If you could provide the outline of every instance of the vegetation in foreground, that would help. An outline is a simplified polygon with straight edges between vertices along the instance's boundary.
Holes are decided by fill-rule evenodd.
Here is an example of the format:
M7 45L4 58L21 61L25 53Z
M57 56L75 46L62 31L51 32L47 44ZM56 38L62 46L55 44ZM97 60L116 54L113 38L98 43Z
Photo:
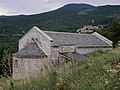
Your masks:
M13 47L2 44L0 44L0 79L2 75L3 76L6 76L7 75L11 76L12 72L12 54L16 51L14 47L13 49Z
M43 74L35 78L31 78L24 80L12 82L14 81L10 79L9 80L4 78L0 80L4 83L2 83L3 89L7 90L11 89L12 90L120 90L120 48L118 48L111 51L109 51L106 53L101 53L103 52L98 53L98 52L90 54L90 55L87 56L94 56L87 60L81 61L76 63L70 62L64 65L64 67L57 69L53 69L48 72L45 74Z

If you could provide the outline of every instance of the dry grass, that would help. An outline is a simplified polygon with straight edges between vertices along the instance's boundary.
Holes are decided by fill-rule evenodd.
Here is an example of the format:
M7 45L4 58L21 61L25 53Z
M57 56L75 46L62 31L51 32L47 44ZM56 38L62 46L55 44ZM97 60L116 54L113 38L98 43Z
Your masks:
M120 90L120 79L119 81L120 75L120 69L116 68L116 65L119 65L120 61L120 48L118 48L111 51L105 53L99 52L99 55L98 52L97 52L90 54L88 54L92 56L96 55L95 59L94 57L93 57L87 60L76 63L70 62L64 65L64 67L57 69L52 69L48 72L37 77L33 78L25 79L26 80L15 81L13 84L10 79L9 82L9 88L5 89L7 90L11 89L11 90L15 89L13 90ZM3 80L2 82L5 84L7 83ZM94 53L98 53L96 54Z

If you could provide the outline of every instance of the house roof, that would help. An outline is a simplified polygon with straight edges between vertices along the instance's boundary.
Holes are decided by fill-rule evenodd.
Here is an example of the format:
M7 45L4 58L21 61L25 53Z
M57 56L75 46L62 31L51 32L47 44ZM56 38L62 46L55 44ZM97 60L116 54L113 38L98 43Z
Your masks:
M45 33L53 39L53 44L57 46L58 45L76 45L80 47L112 47L110 45L100 38L93 34L87 34L73 33L57 32L45 31Z
M53 41L53 39L51 38L45 33L40 29L37 27L35 26L29 30L26 34L22 36L23 37L18 40L20 41L30 32L35 30L39 32L37 33L40 33L44 35L45 37L51 41Z
M61 53L61 54L70 60L78 61L87 59L87 57L85 55L77 53L78 52L73 52L69 53Z
M34 41L33 43L31 43L27 45L22 49L18 52L12 55L15 57L18 58L32 58L43 57L47 57L47 56L38 46Z

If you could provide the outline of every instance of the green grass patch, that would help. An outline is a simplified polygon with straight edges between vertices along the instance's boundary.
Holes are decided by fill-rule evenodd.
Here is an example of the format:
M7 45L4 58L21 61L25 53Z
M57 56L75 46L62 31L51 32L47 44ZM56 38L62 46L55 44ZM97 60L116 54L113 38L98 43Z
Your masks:
M92 58L87 59L89 60L85 60L78 62L69 62L66 64L61 68L52 69L46 73L34 78L29 78L25 80L17 81L16 81L13 83L10 79L9 82L10 84L6 86L10 86L8 90L11 88L11 90L120 90L120 68L116 66L120 65L120 48L118 48L111 51L104 52L98 51L89 55L89 57L92 56ZM97 55L93 58L93 54ZM4 81L3 83L5 83ZM98 54L95 54L96 53Z

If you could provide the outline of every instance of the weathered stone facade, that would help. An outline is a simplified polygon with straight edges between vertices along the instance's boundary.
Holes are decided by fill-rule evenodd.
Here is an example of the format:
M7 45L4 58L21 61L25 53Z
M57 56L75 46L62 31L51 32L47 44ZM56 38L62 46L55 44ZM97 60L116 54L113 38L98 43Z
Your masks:
M32 28L29 32L28 30L28 33L25 34L19 41L19 50L20 50L26 46L28 44L32 42L36 42L39 46L41 49L42 50L44 51L46 55L50 56L50 53L51 43L53 40L46 34L38 28L36 27Z
M113 48L78 48L76 51L81 54L91 53L92 52L100 50L102 51L111 50Z
M59 58L64 55L66 55L63 53L68 53L68 52L72 53L73 57L79 59L77 58L81 57L80 54L84 54L92 52L98 50L108 50L112 49L112 42L99 34L95 32L96 33L91 34L87 34L71 33L59 32L55 32L43 31L36 27L34 27L19 40L19 50L17 53L13 54L13 79L17 80L18 79L23 79L32 76L36 76L36 75L41 73L41 70L44 70L49 64L53 64L57 61L60 60ZM74 56L75 54L75 57Z
M24 79L28 77L36 76L42 72L40 71L44 71L42 70L49 68L49 63L48 58L13 58L14 62L13 60L13 79L16 80L20 79Z

